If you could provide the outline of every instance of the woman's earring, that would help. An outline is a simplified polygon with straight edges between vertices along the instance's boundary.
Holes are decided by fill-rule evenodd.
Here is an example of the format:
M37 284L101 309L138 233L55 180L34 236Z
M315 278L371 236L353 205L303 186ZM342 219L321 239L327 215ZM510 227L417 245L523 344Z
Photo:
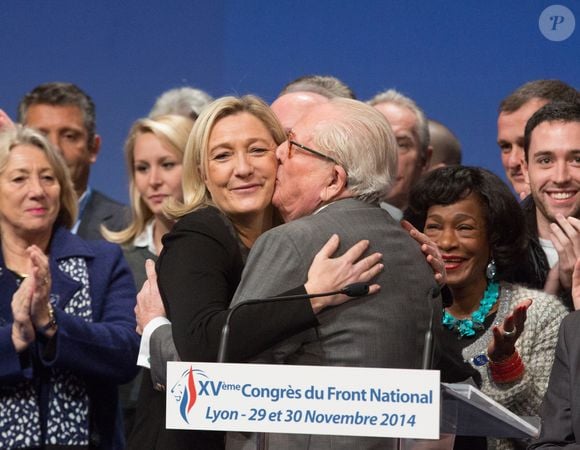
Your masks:
M495 260L492 258L490 262L488 264L486 268L486 276L488 280L492 281L495 279L497 272L496 263L495 265Z

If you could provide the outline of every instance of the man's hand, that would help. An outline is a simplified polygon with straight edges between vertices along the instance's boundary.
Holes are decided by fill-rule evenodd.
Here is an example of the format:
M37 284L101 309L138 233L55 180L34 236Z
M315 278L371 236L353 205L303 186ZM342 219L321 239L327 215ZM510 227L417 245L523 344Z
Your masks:
M148 259L145 264L147 278L137 296L137 303L134 310L136 316L137 324L136 331L141 335L146 325L153 319L157 317L166 317L166 313L158 288L156 271L155 270L155 264L152 260Z

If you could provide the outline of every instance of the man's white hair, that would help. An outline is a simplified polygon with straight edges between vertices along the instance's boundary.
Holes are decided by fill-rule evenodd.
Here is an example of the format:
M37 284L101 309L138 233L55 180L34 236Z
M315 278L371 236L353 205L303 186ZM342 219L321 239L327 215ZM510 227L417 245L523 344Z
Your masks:
M327 120L323 120L315 127L313 140L317 147L335 159L345 170L348 176L347 187L354 196L364 201L372 203L383 200L389 188L396 176L398 148L396 139L392 130L384 116L376 109L360 101L336 97L330 100L328 104L338 113Z

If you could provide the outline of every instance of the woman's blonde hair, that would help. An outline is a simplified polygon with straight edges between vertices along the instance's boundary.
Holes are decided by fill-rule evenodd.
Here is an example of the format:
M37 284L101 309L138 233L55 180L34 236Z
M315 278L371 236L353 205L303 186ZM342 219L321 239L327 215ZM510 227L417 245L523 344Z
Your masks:
M128 170L130 199L132 220L128 227L118 232L111 231L103 226L101 230L104 237L109 241L126 245L132 243L135 237L141 234L152 217L153 213L146 204L136 187L135 182L134 153L136 140L138 136L148 133L155 135L162 143L170 148L181 161L183 160L184 150L193 123L191 119L177 115L164 115L151 118L143 118L136 121L130 129L124 148L126 165Z
M62 157L43 134L33 129L17 125L16 127L4 130L0 132L0 174L2 174L6 168L10 155L11 150L16 147L25 145L34 146L43 152L46 156L60 187L60 209L55 224L63 226L70 229L74 224L76 220L78 207L78 202L69 171Z
M213 128L218 121L226 117L242 113L249 113L261 121L269 131L277 145L285 141L286 137L283 129L276 117L267 104L258 97L253 95L247 95L240 97L228 96L217 99L205 108L201 113L194 125L186 145L183 164L183 176L182 180L183 194L183 203L171 198L164 207L168 216L177 219L194 210L213 204L210 194L205 185L204 180L207 169L209 157L209 141Z

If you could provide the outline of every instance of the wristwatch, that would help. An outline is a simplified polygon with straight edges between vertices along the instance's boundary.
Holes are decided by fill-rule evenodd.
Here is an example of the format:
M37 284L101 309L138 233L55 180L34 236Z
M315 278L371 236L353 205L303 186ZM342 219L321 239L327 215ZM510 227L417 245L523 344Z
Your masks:
M54 309L51 303L49 303L48 306L49 322L45 325L37 329L38 332L44 335L51 329L56 330L57 326L56 319L55 321Z

